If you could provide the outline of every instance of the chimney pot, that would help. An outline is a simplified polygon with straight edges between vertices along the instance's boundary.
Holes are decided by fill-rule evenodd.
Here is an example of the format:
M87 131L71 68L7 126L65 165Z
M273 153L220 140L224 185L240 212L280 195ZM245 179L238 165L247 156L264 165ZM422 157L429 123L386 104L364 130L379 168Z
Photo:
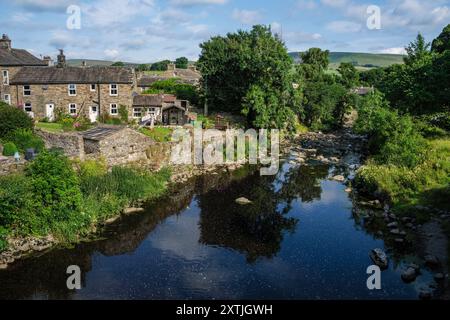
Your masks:
M11 41L7 35L5 34L3 34L1 39L0 40L0 49L4 49L11 50Z

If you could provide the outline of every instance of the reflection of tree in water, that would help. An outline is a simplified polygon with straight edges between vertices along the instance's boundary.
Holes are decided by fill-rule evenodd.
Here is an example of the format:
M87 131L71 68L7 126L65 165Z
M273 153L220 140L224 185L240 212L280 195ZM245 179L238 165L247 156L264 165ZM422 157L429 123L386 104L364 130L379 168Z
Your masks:
M289 210L291 209L290 205L294 200L298 199L304 202L310 202L321 199L322 189L320 182L328 176L329 166L318 165L316 166L300 166L299 168L290 170L284 177L280 191L281 195L279 196L289 205L285 208Z
M200 226L201 232L201 243L226 247L245 253L249 262L254 262L260 257L272 258L280 251L284 231L291 232L295 230L298 220L294 218L286 217L282 205L287 200L282 192L277 192L275 177L260 177L259 173L249 177L243 181L230 184L224 191L215 191L199 196L199 206L201 210ZM235 199L244 196L248 198L254 202L248 206L241 206L235 203Z

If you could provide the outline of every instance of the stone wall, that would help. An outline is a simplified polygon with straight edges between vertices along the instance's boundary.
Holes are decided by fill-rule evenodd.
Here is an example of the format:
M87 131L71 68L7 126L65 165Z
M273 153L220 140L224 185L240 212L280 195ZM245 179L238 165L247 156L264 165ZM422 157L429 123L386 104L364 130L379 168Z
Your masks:
M3 176L19 172L22 172L25 167L25 165L26 161L22 159L18 162L13 158L15 157L5 157L1 155L0 156L0 176Z
M95 141L90 141L85 138L85 148L88 147L89 151L94 149L99 150L99 155L104 158L109 166L120 165L147 159L147 155L146 152L150 146L154 145L154 141L148 137L130 128L126 128L97 142L98 147L95 146Z
M51 133L44 131L40 130L36 130L36 134L40 136L44 141L47 149L54 148L61 148L68 157L73 158L78 158L83 160L85 157L83 137L77 133Z

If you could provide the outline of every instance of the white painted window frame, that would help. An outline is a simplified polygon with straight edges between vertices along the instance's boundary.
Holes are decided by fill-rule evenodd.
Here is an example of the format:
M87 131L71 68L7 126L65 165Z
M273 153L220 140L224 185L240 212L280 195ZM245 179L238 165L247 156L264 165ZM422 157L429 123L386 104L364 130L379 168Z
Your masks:
M76 103L70 103L69 106L69 115L73 116L78 114L78 107ZM74 107L75 109L75 113L72 113L72 106L76 106Z
M68 87L68 95L71 96L76 96L77 94L77 85L75 84L69 84ZM72 95L71 91L75 91L74 95L73 93ZM73 88L70 87L73 86Z
M7 70L2 70L3 81L3 85L9 85L9 71Z
M109 90L110 96L118 96L119 94L119 85L117 84L110 84L109 86ZM117 91L116 92L114 95L113 90ZM114 90L113 87L113 86L115 86Z
M111 103L110 106L110 115L115 116L117 116L119 113L119 109L118 104L114 103ZM113 109L115 109L115 113L113 113ZM112 107L115 106L114 108Z
M31 87L31 85L23 85L23 96L31 96L32 92ZM25 89L25 87L28 87L28 89ZM26 94L27 91L30 94Z

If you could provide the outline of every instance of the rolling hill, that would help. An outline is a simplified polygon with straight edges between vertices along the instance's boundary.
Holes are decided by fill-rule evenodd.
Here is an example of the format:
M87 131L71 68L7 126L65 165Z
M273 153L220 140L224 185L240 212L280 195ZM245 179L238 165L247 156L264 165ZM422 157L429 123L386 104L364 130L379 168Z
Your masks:
M402 64L404 55L386 54L358 53L345 52L330 52L330 69L336 69L341 62L349 62L354 64L355 66L363 68L386 67L395 64ZM292 52L288 54L295 59L296 63L300 61L299 52Z

